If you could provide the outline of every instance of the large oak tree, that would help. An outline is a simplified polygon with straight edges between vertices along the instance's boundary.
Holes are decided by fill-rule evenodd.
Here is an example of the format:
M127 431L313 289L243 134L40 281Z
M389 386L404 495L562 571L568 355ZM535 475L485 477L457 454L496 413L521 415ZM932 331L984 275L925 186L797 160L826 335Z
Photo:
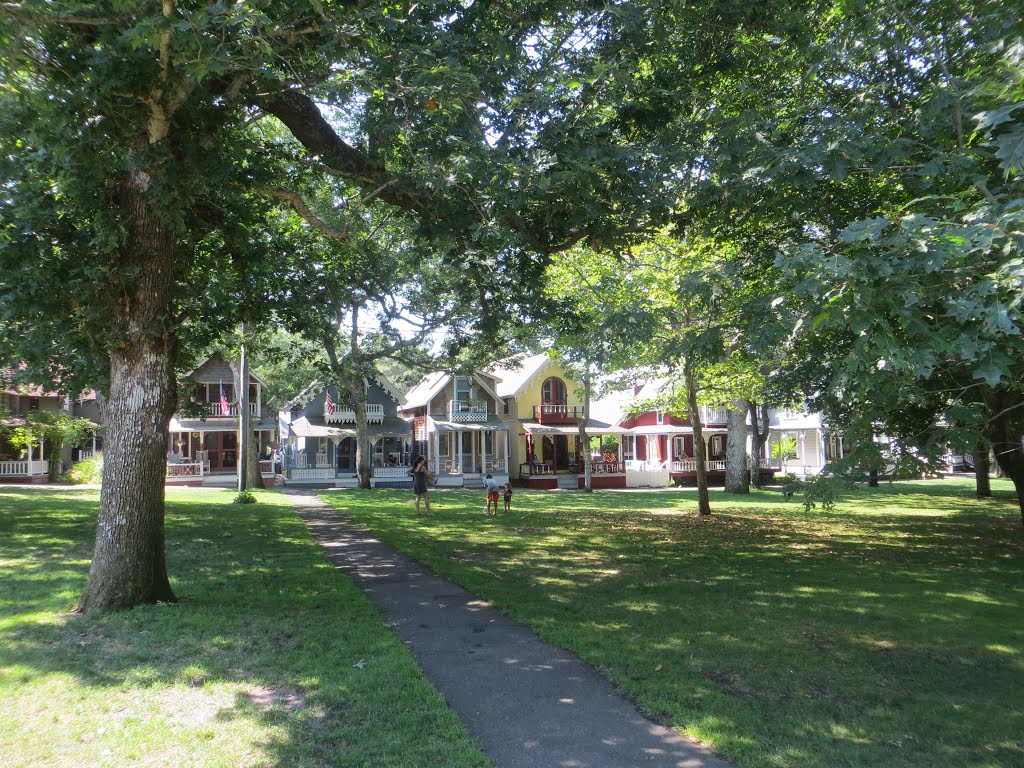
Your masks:
M372 200L415 213L424 236L459 239L466 282L488 274L493 308L521 294L539 279L547 255L587 238L605 242L660 222L677 194L674 153L694 148L658 142L666 110L688 110L704 96L699 82L717 69L736 66L737 39L794 19L774 12L793 3L719 2L646 4L531 2L512 7L502 3L260 0L256 2L25 0L0 4L0 317L2 352L58 379L68 390L88 383L108 393L105 471L92 569L79 608L109 610L174 598L165 568L163 486L168 421L177 403L175 376L179 349L245 319L260 320L259 292L240 290L239 283L272 284L274 270L299 257L274 233L282 205L307 219L313 215L300 194L307 179L328 173L360 189L353 206ZM672 60L651 56L650 41L667 28L686 44ZM244 294L256 299L240 315L233 301Z

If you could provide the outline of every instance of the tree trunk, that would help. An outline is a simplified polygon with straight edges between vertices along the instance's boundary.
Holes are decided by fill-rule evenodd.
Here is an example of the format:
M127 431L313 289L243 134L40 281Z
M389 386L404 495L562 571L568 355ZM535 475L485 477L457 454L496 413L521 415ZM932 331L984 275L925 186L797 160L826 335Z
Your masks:
M48 468L48 481L55 484L59 479L62 467L63 440L53 439L50 446L51 457ZM41 445L43 439L41 437Z
M237 487L239 492L255 488L265 488L259 467L258 442L256 433L251 428L251 417L249 413L248 384L250 377L246 352L244 348L247 325L243 323L243 339L239 362L227 361L232 371L239 412L239 427L238 434L239 459L237 463ZM247 382L243 389L243 381Z
M979 441L975 447L974 456L974 463L976 479L976 492L977 498L991 498L990 470L989 447L987 443L983 441Z
M758 491L761 487L761 474L760 463L764 456L764 450L769 434L770 423L767 405L762 405L760 418L758 412L758 405L750 400L745 402L751 418L751 467L750 484Z
M706 453L697 400L697 389L694 374L688 358L684 363L684 374L690 419L692 425L697 481L699 515L703 517L711 514L708 490L706 467Z
M121 187L121 206L126 215L126 242L118 256L112 274L131 281L119 286L120 294L112 319L116 342L110 354L110 389L105 410L104 472L98 516L96 543L87 584L77 607L81 611L128 609L141 604L175 600L166 572L164 529L164 486L169 424L176 401L175 364L178 341L168 328L173 306L173 299L175 238L144 200L151 178L137 169Z
M246 484L248 488L264 488L265 485L260 467L259 444L258 434L255 430L250 430L247 445L246 478Z
M357 372L346 374L342 383L346 397L352 406L355 414L356 438L355 460L357 472L357 486L362 489L370 489L372 485L372 474L369 453L370 439L366 413L366 393L363 376Z
M746 440L747 433L746 426L746 409L742 401L735 401L727 408L727 436L726 461L725 492L735 494L749 494L748 476L746 467L747 463ZM757 472L756 462L751 462L750 477Z
M589 364L584 375L584 395L583 416L578 421L578 432L583 450L584 476L584 492L593 492L591 452L586 427L589 421L591 394Z
M997 464L1014 484L1020 509L1022 525L1024 525L1024 443L1021 438L1024 433L1024 394L998 389L984 387L982 393L989 415L985 431Z

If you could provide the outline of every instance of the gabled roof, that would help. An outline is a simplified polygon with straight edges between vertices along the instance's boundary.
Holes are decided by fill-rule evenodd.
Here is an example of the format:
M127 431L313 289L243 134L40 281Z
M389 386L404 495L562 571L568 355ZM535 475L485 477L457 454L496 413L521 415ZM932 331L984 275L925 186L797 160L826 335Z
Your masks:
M230 366L230 362L226 360L221 353L217 352L206 358L194 368L185 375L186 378L190 378L206 365L212 361L220 361ZM267 383L250 368L249 373L250 378L255 380L263 386Z
M408 409L426 406L436 395L442 391L449 381L453 378L453 374L442 371L436 371L425 375L417 385L406 394L405 401L401 408ZM493 378L495 374L481 371L472 373L472 378L479 385L493 398L499 400L499 396L490 383L483 378L485 376Z
M327 384L318 378L309 384L298 395L284 405L282 410L287 411L298 408L303 408L326 388ZM398 395L394 384L383 374L376 372L371 378L385 393L397 403L401 404L402 398ZM366 376L363 383L368 386L369 382ZM337 385L333 385L337 390Z
M501 398L516 397L529 386L534 380L548 369L555 361L545 353L528 356L518 355L495 362L486 368L485 372L499 380L496 389L497 395Z
M450 377L448 373L441 371L437 371L426 374L406 395L403 408L412 408L424 406L438 393L442 390Z

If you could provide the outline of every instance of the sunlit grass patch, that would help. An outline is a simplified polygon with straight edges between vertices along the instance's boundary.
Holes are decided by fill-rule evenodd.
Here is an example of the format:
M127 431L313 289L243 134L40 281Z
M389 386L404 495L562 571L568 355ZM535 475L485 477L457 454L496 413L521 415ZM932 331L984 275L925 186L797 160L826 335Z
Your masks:
M644 707L748 768L859 766L1024 766L1024 630L1024 537L1009 483L995 481L995 500L976 500L971 479L904 482L855 492L831 511L811 510L773 490L733 498L713 491L711 519L697 517L694 491L619 493L517 493L512 513L484 519L474 492L446 491L434 494L435 519L414 517L407 494L387 491L330 493L331 501L382 537L536 629L543 637L575 651L635 697Z
M85 617L69 614L85 583L93 540L98 492L0 489L0 763L4 766L261 766L486 766L487 761L370 604L325 558L282 495L260 492L258 505L233 505L231 491L169 490L166 556L178 604L141 607L129 612Z

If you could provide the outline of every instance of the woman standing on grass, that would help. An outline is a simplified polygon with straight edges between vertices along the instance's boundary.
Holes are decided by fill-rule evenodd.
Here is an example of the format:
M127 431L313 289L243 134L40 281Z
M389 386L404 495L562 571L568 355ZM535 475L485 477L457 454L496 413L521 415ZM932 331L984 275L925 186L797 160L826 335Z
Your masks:
M412 476L413 482L413 491L415 499L415 507L416 513L420 513L420 502L422 497L425 504L426 511L428 515L432 516L428 488L429 484L434 482L435 478L428 470L426 458L422 456L417 456L411 468L407 473Z

